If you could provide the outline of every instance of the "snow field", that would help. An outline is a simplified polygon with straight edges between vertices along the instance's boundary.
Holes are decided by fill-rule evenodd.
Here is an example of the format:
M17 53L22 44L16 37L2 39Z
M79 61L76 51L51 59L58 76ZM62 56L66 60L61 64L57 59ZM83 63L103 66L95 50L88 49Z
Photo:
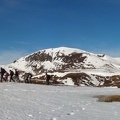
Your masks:
M16 83L10 82L12 83L0 83L0 120L94 120L119 120L120 116L120 103L118 102L109 103L99 102L96 100L98 99L93 96L100 95L112 95L119 94L119 89L117 88L105 88L85 87L65 86L54 86L40 85L34 84Z

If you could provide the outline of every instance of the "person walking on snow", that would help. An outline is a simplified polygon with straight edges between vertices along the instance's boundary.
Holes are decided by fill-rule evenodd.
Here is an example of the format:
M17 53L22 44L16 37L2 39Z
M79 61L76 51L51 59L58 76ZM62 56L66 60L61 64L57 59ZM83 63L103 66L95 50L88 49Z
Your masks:
M15 71L15 77L18 82L20 82L19 77L19 72L16 68Z
M8 78L9 74L6 70L5 75L5 81L8 82Z
M45 77L46 81L46 85L49 85L50 84L49 80L50 82L50 75L46 74L48 73L46 71Z
M4 68L1 67L1 73L0 71L1 75L1 82L2 82L4 78L3 77L5 73L6 72Z
M10 72L10 81L11 83L11 79L14 83L15 81L13 78L14 73L11 69Z
M32 83L31 79L33 75L31 73L27 73L26 76L25 83Z

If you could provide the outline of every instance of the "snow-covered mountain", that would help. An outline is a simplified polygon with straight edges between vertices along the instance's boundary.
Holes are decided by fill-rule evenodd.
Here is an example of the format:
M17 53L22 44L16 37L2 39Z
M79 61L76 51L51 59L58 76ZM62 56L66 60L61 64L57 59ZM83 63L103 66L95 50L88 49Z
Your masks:
M105 85L117 85L118 87L120 80L120 58L113 58L109 56L102 54L94 54L89 52L74 48L60 47L58 48L53 48L41 50L24 57L21 58L6 66L3 66L7 69L17 68L18 69L25 72L32 72L37 80L41 80L45 79L43 77L46 71L52 76L52 80L56 83L56 81L61 81L63 82L61 83L75 85L73 84L80 85L98 86Z

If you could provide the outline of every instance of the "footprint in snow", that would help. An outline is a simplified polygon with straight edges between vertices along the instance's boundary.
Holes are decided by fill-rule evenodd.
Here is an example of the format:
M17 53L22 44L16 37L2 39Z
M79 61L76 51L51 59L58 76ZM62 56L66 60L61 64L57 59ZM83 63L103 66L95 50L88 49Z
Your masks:
M76 113L73 112L69 112L71 113L67 113L67 115L74 115Z
M82 108L82 110L85 110L85 108Z
M30 117L33 117L33 115L31 114L27 115Z
M39 112L39 114L42 114L42 112Z
M52 110L52 112L57 111L55 110L60 110L62 108L60 107L57 108Z

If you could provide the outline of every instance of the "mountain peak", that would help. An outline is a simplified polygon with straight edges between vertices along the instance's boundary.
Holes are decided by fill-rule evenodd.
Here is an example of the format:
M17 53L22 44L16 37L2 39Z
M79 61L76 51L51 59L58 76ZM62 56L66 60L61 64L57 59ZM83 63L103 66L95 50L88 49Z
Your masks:
M45 51L45 53L49 53L50 55L51 52L54 53L60 52L65 54L66 55L71 54L69 53L73 53L77 52L75 53L86 52L80 49L67 47L59 47L57 48L52 48L40 50L39 53L41 51Z

